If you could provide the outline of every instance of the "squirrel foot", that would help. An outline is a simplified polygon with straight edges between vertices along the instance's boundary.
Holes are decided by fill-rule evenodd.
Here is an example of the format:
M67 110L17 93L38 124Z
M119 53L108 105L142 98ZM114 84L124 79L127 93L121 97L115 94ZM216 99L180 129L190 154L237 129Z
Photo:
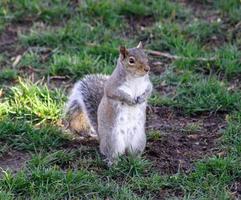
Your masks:
M106 158L105 157L104 161L109 169L111 167L116 164L117 164L117 161L112 159Z

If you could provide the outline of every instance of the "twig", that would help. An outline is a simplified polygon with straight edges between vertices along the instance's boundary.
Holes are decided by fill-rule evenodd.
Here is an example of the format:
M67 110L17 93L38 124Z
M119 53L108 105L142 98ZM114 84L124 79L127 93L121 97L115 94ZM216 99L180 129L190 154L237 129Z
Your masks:
M14 69L16 66L17 66L20 61L22 57L22 55L18 55L15 59L12 65Z
M49 79L52 80L65 80L69 78L68 76L50 76Z
M180 56L172 55L168 53L158 51L150 50L146 49L148 50L144 50L147 51L145 52L152 56L163 57L170 58L168 59L175 60L188 60L192 59L190 60L203 61L205 62L210 61L215 61L217 59L214 55L214 57L207 58L197 57L199 58L184 57Z
M0 89L0 97L4 96L3 95L3 91L4 90Z
M171 55L171 54L158 51L150 50L145 50L146 52L147 53L152 56L162 57L166 57L170 59L180 59L179 56Z

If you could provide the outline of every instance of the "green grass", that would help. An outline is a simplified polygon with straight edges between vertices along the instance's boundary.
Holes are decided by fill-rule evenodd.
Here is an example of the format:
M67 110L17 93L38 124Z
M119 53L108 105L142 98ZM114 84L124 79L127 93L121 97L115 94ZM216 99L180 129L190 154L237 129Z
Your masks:
M6 22L4 18L4 17L6 13L6 11L1 4L0 2L0 35L2 33L4 29L6 24L5 25Z
M20 173L16 176L6 173L1 183L1 187L3 192L7 191L14 197L22 198L53 199L59 199L80 197L83 199L100 199L107 198L110 196L116 199L141 199L132 193L129 188L124 186L120 187L114 182L110 180L102 181L98 176L91 173L85 170L80 170L76 172L70 171L65 173L60 171L53 168L48 168L50 169L40 170L36 169L32 170L30 176L27 176L26 173ZM25 188L32 188L29 190Z
M240 106L240 93L233 93L227 90L224 83L211 78L212 79L203 79L195 82L191 82L183 85L177 88L177 94L174 98L178 107L184 108L184 110L190 113L209 111L211 112L224 111L239 110Z
M0 77L0 83L3 82L9 81L13 81L17 79L17 71L13 69L9 68L5 68L7 69L3 69L1 72Z
M150 104L156 106L160 106L164 105L173 107L180 108L186 113L192 114L206 112L228 112L238 110L240 110L240 97L241 93L238 91L233 92L228 89L227 82L218 80L215 76L204 77L203 75L197 75L192 72L186 70L182 71L173 72L172 70L169 70L159 78L166 81L164 82L171 87L175 88L173 92L168 95L164 95L160 96L159 92L154 92L149 100Z
M109 62L104 59L101 59L101 57L97 57L91 56L86 53L87 54L83 54L77 55L76 54L72 55L67 54L65 55L54 55L53 58L53 62L50 67L49 72L52 75L57 75L55 74L62 75L68 75L73 77L77 77L79 78L86 74L93 73L109 73L113 70L113 66Z
M154 106L163 106L161 105L166 106L164 105L171 106L175 104L175 103L172 98L171 98L164 96L160 96L157 92L156 94L154 93L149 99L149 103Z
M215 1L216 6L219 8L223 15L228 17L231 21L232 23L236 23L240 21L241 19L241 4L239 0L232 0L228 1L222 0L217 0L219 1Z
M5 120L0 122L0 135L1 141L8 145L10 149L18 150L31 151L33 152L38 151L50 151L50 150L58 147L62 144L64 143L65 139L64 140L65 137L59 128L47 126L45 127L33 127L25 122L21 121L9 122L9 120Z
M52 153L45 153L41 152L37 154L33 154L31 159L28 163L28 167L31 168L37 168L42 169L52 167L54 166L55 167L67 169L73 164L76 163L76 159L79 159L80 154L82 153L81 150L76 150L78 149L74 150L68 150L70 151L64 150L59 150L55 151Z
M14 45L1 49L0 58L0 157L3 161L10 156L14 157L16 151L28 155L25 166L16 173L0 168L0 199L142 199L232 199L231 185L241 178L240 158L241 144L240 88L238 82L241 70L239 37L233 38L235 26L240 20L240 0L222 0L202 2L204 12L207 4L220 20L210 21L204 17L200 17L192 10L176 2L165 0L142 1L136 0L99 1L93 0L78 1L48 0L2 0L0 4L0 35L6 27L13 29L18 28L18 40ZM222 137L217 142L218 151L225 154L206 156L196 161L189 173L164 174L155 168L155 161L150 161L145 155L141 157L121 157L118 163L108 169L96 146L83 144L62 130L61 121L63 108L68 92L60 88L68 88L77 80L86 74L95 73L111 73L116 65L119 45L136 46L140 40L144 40L146 49L164 51L182 58L175 60L168 60L162 57L150 58L155 61L161 61L166 69L162 74L158 72L150 75L156 89L149 101L151 105L180 112L183 118L195 116L197 118L207 115L225 113L227 126L221 130ZM182 134L199 134L205 124L190 122L178 131ZM158 142L167 136L155 128L148 132L148 141ZM19 54L21 58L17 66L13 65L15 59ZM214 58L212 61L200 61L199 58Z
M41 62L40 57L41 55L36 54L38 53L33 52L29 52L25 54L21 59L20 63L18 65L19 69L21 67L27 67L40 68L41 66Z
M187 134L191 134L200 132L201 128L201 124L198 122L192 122L194 123L189 123L184 127L182 131Z
M216 53L219 57L215 63L220 71L223 71L225 75L229 78L239 75L240 71L241 63L241 59L240 61L241 54L240 50L238 50L237 46L233 45L226 45L219 49L220 50Z
M1 20L0 22L0 33L2 33L5 27L3 22Z
M196 20L188 26L186 31L188 32L193 39L199 42L203 43L207 42L213 38L211 37L217 36L222 34L221 23L217 21L211 22L211 23L206 21L198 20Z
M149 140L151 140L155 141L160 140L162 136L161 137L161 132L157 130L152 130L150 131L149 131L147 135Z
M183 11L181 6L164 0L144 1L146 2L141 3L137 0L132 1L128 1L120 0L119 3L119 9L121 14L125 14L127 16L152 16L158 19L161 18L169 18L169 19L177 17L178 18L185 18L186 14L187 14L187 10Z
M60 120L64 102L65 96L61 92L57 90L53 91L50 91L47 86L41 86L27 82L22 82L21 79L19 85L15 87L12 87L4 99L4 101L0 104L2 112L2 116L14 119L23 120L30 121L28 122L41 124L46 123L56 123Z
M241 147L240 132L241 128L240 125L241 117L239 112L227 117L228 125L224 135L224 146L225 144L227 149L229 153L230 154L238 158L240 155L241 151Z
M63 19L70 16L71 15L71 11L68 7L69 1L56 0L52 1L30 0L23 0L17 1L11 0L7 0L2 3L4 13L4 17L8 20L19 22L21 22L25 20L41 20L46 22L53 23L59 22L59 20Z

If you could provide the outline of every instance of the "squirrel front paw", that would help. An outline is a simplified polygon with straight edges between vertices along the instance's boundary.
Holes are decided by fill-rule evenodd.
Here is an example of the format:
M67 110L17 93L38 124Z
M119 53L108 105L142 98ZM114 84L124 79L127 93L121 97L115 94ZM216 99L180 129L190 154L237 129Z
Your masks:
M137 99L133 98L130 97L129 99L128 97L128 101L126 98L126 101L123 101L124 104L124 102L131 106L138 104Z
M141 104L146 101L146 98L142 95L137 97L136 98L135 100L137 104Z

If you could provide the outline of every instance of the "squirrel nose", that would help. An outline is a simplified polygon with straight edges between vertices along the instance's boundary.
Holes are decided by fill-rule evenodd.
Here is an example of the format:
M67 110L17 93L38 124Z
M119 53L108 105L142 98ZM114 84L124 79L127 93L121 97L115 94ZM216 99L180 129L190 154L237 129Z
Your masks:
M145 72L149 72L150 71L150 67L148 66L147 65L144 69Z

